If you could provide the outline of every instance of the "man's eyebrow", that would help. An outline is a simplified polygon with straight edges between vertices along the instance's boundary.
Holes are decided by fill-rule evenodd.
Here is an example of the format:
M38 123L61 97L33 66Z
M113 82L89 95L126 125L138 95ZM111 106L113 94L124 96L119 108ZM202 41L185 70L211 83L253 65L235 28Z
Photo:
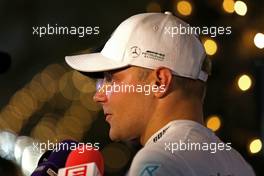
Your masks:
M107 71L105 72L104 73L104 77L107 77L112 76L112 73L108 71Z
M131 67L129 66L125 66L127 67L124 67L112 70L107 71L105 72L110 72L110 74L115 74L113 73L119 72L123 70L125 70Z
M102 79L104 76L103 72L89 72L77 71L84 76L94 79Z

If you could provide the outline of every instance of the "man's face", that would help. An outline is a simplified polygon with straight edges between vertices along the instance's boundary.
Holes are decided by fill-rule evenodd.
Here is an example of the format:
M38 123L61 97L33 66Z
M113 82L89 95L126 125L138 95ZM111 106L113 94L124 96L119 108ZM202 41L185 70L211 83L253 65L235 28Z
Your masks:
M109 135L112 140L126 140L133 139L139 137L143 133L145 128L148 121L148 112L151 108L151 95L145 95L144 92L130 91L130 93L128 87L125 92L121 90L122 85L124 89L125 85L134 85L134 86L147 84L145 80L141 80L139 75L142 69L135 67L129 67L124 69L113 72L106 72L103 83L100 90L98 90L94 96L94 101L98 102L102 105L106 120L110 125L110 130ZM120 86L120 90L120 91L113 91L113 84ZM112 84L112 90L110 93L110 87L107 86Z

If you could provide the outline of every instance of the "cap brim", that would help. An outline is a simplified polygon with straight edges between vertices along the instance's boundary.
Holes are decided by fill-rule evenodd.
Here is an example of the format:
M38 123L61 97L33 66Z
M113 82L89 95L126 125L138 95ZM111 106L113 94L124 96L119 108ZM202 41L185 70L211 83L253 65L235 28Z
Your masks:
M103 74L99 74L105 71L113 70L125 67L129 65L128 63L123 63L117 62L104 56L100 53L93 53L91 54L84 54L80 55L66 56L65 59L67 64L74 69L88 76L95 77L99 77Z

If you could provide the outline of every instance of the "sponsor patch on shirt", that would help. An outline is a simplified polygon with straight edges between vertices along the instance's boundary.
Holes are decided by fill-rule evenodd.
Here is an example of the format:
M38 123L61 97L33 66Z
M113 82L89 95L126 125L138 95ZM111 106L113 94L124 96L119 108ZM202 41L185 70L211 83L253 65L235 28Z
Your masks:
M155 176L156 174L156 172L160 166L156 164L148 164L147 166L146 164L140 173L140 175L138 176Z
M166 132L169 127L168 127L164 129L153 138L153 142L156 143Z

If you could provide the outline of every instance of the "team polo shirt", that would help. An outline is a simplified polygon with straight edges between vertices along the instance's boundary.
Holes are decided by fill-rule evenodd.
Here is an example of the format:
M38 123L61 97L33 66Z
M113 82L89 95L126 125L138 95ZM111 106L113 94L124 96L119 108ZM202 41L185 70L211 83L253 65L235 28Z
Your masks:
M196 122L188 120L173 120L157 132L150 138L142 149L138 151L133 160L130 168L127 174L129 176L255 176L254 172L251 167L236 150L231 147L231 143L224 143L209 129Z

